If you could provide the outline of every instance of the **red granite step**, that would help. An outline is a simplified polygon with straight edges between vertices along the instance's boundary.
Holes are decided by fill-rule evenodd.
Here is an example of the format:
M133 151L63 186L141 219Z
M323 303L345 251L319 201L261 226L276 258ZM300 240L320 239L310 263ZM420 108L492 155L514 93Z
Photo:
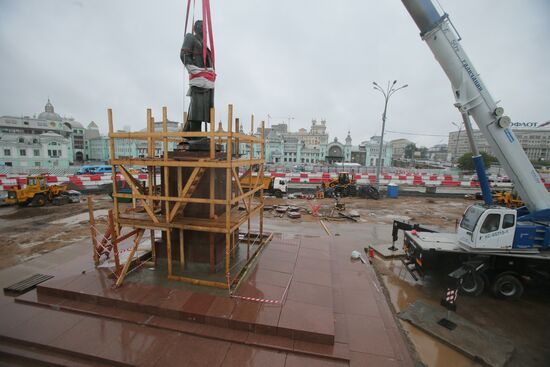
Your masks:
M303 341L280 336L260 334L246 331L180 320L158 316L152 316L141 312L122 310L112 307L105 306L53 296L38 294L35 290L15 299L17 303L55 309L55 310L74 313L106 319L129 322L149 327L185 333L191 335L217 340L271 349L281 352L294 352L310 356L324 357L334 360L349 361L349 351L346 344L340 343L329 345Z
M60 366L83 367L108 367L113 365L110 363L102 363L98 360L85 359L49 350L49 348L44 348L40 346L30 346L19 342L2 339L0 342L0 359L4 365L15 366Z
M238 288L237 293L241 298L224 297L177 288L172 288L136 283L126 282L121 288L113 289L111 280L103 273L96 271L48 281L40 285L37 289L39 294L62 297L71 300L141 312L152 315L195 322L264 334L282 336L297 340L333 345L335 332L329 243L330 239L313 238L290 241L275 238L262 253L256 266ZM250 301L250 298L264 300L263 302Z

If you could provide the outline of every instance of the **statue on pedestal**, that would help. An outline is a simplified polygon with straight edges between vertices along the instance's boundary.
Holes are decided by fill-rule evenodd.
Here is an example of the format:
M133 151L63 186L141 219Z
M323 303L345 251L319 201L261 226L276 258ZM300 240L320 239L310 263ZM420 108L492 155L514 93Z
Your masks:
M187 94L190 98L188 117L183 130L192 132L201 131L202 122L210 123L210 110L214 105L214 84L216 76L213 66L211 50L203 44L207 41L203 39L204 28L202 20L197 20L194 25L194 33L189 33L185 35L184 41L180 53L180 57L189 74L189 89ZM200 150L199 145L208 145L208 138L189 138L190 148L193 144Z

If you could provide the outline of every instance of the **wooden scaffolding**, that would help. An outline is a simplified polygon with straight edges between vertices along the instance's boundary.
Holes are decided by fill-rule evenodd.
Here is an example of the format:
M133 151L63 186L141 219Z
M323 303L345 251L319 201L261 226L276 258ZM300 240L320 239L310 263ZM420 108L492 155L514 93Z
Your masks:
M239 227L248 224L243 243L247 244L247 263L255 256L250 253L250 244L256 241L258 251L269 238L263 234L264 146L264 121L260 125L259 133L254 134L254 115L250 122L250 134L243 133L238 119L233 119L233 106L229 104L226 129L215 130L215 110L211 110L210 131L198 132L168 131L167 107L162 107L162 131L157 131L151 109L147 109L147 130L138 132L114 131L112 110L108 109L110 163L112 167L113 197L114 201L113 216L114 228L110 242L117 244L120 237L129 238L123 234L123 227L128 227L124 232L136 235L127 263L116 268L117 286L122 283L145 231L150 231L152 259L156 262L155 249L155 231L162 231L166 249L168 279L203 285L229 289L241 274L231 275L231 262L235 249L234 238L238 238ZM225 234L225 281L214 281L173 274L172 246L179 246L179 262L182 269L185 264L185 230L210 233L210 257L214 251L213 234ZM185 138L209 138L209 150L198 159L190 160L177 160L169 155L169 142L181 143ZM116 153L116 139L125 139L146 141L147 151L145 156L124 156ZM183 210L190 202L209 206L209 218L194 218L183 215ZM200 179L209 170L209 198L193 197L193 193ZM136 217L134 208L121 211L118 199L130 199L142 209L141 216ZM216 192L214 180L221 170L225 176L225 195ZM143 183L132 174L134 166L147 167L147 182ZM251 217L259 215L259 234L251 235ZM131 193L118 192L117 179L124 179L131 189ZM177 178L177 195L170 195L169 184L175 171ZM246 174L249 181L255 183L246 193L239 182ZM179 241L172 243L172 230L179 231ZM182 169L192 170L186 181L182 178ZM154 155L157 142L162 142L161 154ZM224 214L216 215L215 207L225 206ZM158 173L164 176L162 188L157 179ZM241 154L238 149L245 144L247 154ZM259 193L259 200L253 200L255 193ZM242 203L244 210L237 208Z

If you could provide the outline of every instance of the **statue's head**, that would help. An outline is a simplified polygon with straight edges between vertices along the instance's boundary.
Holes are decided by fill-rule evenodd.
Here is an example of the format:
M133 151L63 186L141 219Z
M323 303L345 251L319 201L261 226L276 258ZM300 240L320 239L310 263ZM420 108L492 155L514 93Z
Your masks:
M203 36L203 24L202 20L197 20L194 25L194 30L195 34L196 34L201 37Z

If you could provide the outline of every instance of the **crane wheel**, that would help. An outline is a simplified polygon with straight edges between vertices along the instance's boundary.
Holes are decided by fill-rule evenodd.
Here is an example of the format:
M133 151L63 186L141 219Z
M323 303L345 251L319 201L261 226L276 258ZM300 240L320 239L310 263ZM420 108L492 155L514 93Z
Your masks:
M524 291L524 287L522 283L515 275L508 273L502 273L496 277L493 283L492 287L492 291L495 297L500 299L511 300L515 300L519 299L522 295Z
M32 200L32 205L35 206L41 207L45 205L46 203L46 196L42 194L37 194L39 195L35 195Z
M485 282L482 276L478 273L472 272L472 273L465 275L461 284L461 291L466 294L470 296L476 297L482 294L484 290L485 286Z

